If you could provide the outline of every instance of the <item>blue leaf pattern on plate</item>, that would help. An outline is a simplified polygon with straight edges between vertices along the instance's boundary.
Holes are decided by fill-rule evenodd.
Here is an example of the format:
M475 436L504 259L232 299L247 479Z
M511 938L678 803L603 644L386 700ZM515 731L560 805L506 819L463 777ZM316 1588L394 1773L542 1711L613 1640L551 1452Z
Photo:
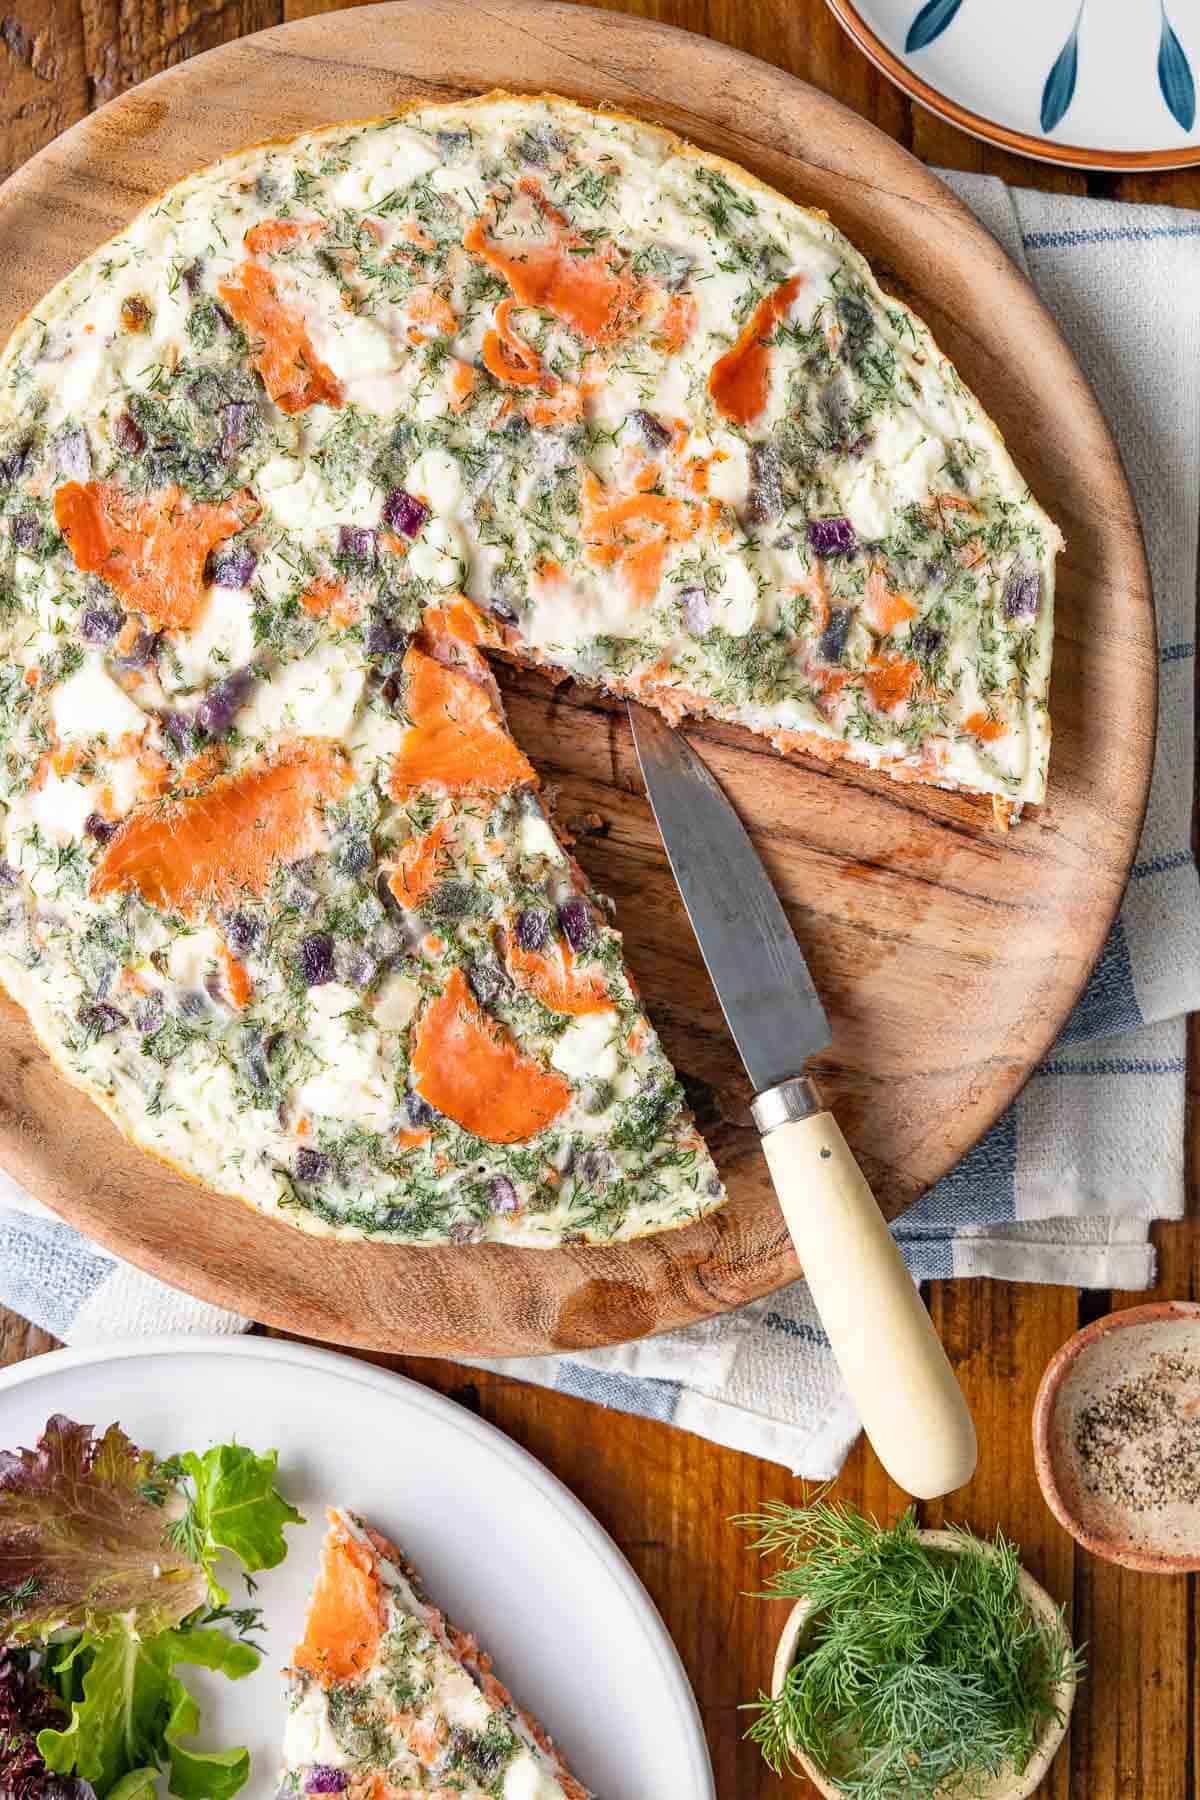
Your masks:
M1049 133L1059 124L1069 108L1075 93L1078 59L1078 36L1083 7L1081 3L1071 32L1048 75L1042 94L1040 118L1042 132Z
M910 53L923 48L940 36L952 22L960 8L963 0L927 0L914 19L906 38L905 51Z
M1195 84L1188 59L1168 19L1163 5L1162 10L1162 30L1158 58L1158 80L1163 97L1174 118L1183 129L1190 131L1194 125L1196 114Z

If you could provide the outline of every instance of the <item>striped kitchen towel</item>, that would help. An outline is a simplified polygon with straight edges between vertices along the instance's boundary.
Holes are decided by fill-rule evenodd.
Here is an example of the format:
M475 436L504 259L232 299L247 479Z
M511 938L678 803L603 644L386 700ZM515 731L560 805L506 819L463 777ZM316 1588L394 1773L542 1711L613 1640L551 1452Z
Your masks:
M907 1213L895 1228L915 1278L984 1276L1105 1288L1149 1286L1154 1276L1148 1221L1181 1215L1184 1195L1185 1013L1200 1006L1200 887L1190 845L1193 774L1193 688L1200 505L1200 215L1009 190L997 180L955 174L947 179L1034 280L1101 398L1121 448L1143 519L1154 580L1162 665L1160 726L1149 809L1129 889L1092 978L1058 1043L1010 1109L973 1151ZM858 1427L802 1282L751 1306L686 1330L604 1351L486 1365L569 1394L666 1421L820 1479L836 1473ZM73 1344L145 1332L242 1330L247 1323L160 1285L88 1244L0 1176L0 1300Z

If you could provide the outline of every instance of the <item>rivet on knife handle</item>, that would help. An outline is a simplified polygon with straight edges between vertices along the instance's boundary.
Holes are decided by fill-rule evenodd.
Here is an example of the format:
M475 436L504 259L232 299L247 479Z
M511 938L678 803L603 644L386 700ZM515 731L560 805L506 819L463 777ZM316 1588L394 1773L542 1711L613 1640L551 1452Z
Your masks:
M758 1095L752 1105L777 1196L835 1358L878 1458L894 1481L917 1498L933 1498L966 1484L976 1465L976 1438L970 1413L931 1320L870 1189L831 1112L822 1109L813 1084L801 1076Z

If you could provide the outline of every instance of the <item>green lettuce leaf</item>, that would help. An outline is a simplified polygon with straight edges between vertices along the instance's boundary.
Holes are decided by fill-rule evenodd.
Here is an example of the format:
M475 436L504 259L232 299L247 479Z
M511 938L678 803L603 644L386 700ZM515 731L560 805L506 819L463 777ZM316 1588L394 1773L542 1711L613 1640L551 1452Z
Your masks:
M176 1483L151 1453L137 1448L114 1423L97 1440L91 1428L57 1415L49 1420L36 1449L0 1453L0 1628L7 1643L37 1642L65 1628L102 1634L112 1619L131 1615L145 1634L177 1625L206 1600L206 1569L165 1537Z
M273 1487L278 1455L274 1450L260 1456L243 1446L227 1444L214 1447L201 1456L191 1451L174 1460L192 1484L186 1516L172 1530L173 1541L182 1546L207 1569L210 1599L224 1605L231 1597L213 1576L213 1564L222 1550L234 1553L251 1573L277 1566L286 1557L287 1547L282 1528L287 1523L303 1523L303 1517Z
M277 1455L228 1444L161 1460L132 1444L115 1423L97 1439L92 1429L56 1415L35 1449L0 1454L0 1643L39 1664L41 1711L30 1704L24 1666L13 1671L9 1709L28 1716L8 1763L25 1779L61 1776L90 1784L97 1800L150 1800L160 1771L166 1768L170 1792L184 1800L228 1800L248 1778L249 1756L243 1748L207 1753L186 1746L199 1726L199 1708L176 1671L181 1664L203 1665L240 1679L258 1666L258 1650L215 1626L228 1619L243 1636L258 1625L256 1607L233 1607L213 1568L226 1551L240 1559L248 1575L274 1567L287 1555L283 1527L303 1518L274 1488Z
M131 1771L120 1779L109 1792L106 1800L156 1800L158 1769L144 1768Z
M174 1671L179 1664L203 1665L238 1680L259 1666L256 1651L210 1627L163 1631L144 1639L118 1623L100 1639L81 1638L53 1666L68 1687L78 1687L69 1723L61 1729L47 1728L38 1733L37 1747L47 1766L58 1774L79 1776L109 1800L143 1800L160 1768L167 1767L169 1791L183 1800L228 1800L246 1782L250 1758L244 1747L209 1753L188 1750L180 1740L195 1733L199 1723L198 1704Z

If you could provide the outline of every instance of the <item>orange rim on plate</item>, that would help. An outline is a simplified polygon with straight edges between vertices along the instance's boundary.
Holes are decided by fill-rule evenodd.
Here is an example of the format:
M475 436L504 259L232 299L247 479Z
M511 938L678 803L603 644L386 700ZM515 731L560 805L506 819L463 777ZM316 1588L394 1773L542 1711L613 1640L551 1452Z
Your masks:
M850 0L826 0L829 7L848 34L870 61L900 89L938 116L975 137L1036 160L1069 167L1107 171L1158 171L1200 166L1200 143L1180 150L1138 151L1107 151L1061 143L1015 131L965 107L922 79L868 26Z

